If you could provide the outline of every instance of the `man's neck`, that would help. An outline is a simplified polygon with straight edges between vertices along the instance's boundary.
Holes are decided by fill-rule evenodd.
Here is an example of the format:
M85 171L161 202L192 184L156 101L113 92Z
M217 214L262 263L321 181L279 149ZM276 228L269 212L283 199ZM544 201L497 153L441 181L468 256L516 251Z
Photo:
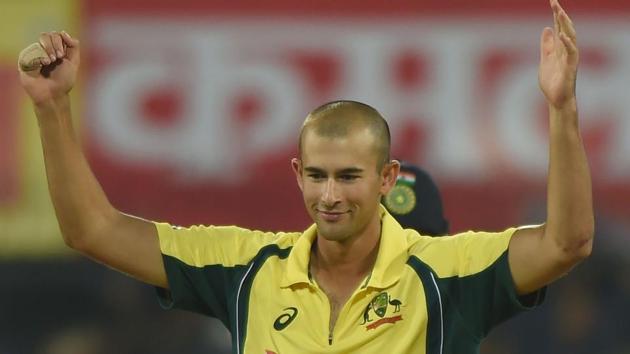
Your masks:
M376 227L368 228L361 234L344 242L330 241L318 236L312 250L311 257L311 266L319 272L334 272L338 274L345 274L351 276L363 276L371 271L377 258L381 233L381 224L379 219Z

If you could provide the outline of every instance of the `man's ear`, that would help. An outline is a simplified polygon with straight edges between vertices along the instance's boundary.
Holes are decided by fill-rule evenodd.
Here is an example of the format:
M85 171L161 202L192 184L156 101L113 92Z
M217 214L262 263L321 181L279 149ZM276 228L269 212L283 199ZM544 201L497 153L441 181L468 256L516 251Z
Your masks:
M391 189L395 186L400 169L400 162L396 160L392 160L383 166L382 173L381 178L382 176L381 194L384 196L388 194Z
M303 190L303 181L302 177L303 175L302 163L300 159L296 158L292 158L291 163L292 169L295 175L297 182L298 185L301 190Z

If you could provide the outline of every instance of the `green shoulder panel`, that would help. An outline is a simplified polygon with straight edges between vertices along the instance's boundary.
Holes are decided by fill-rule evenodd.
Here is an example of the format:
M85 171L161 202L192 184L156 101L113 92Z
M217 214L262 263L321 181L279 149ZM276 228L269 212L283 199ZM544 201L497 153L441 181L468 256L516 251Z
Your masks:
M438 279L438 284L446 299L445 304L447 311L453 312L453 316L459 323L455 326L467 332L478 342L488 334L491 329L508 319L512 318L519 313L541 304L544 298L545 288L529 296L519 297L516 290L509 267L507 249L494 263L479 273L462 277L453 277ZM453 337L452 341L457 341L457 337Z
M525 297L519 297L516 292L509 267L506 250L494 263L480 272L463 277L455 276L444 278L438 277L431 267L414 256L410 257L408 264L416 271L421 279L427 296L427 307L429 315L428 338L432 338L439 331L435 328L439 323L443 349L442 353L473 354L479 353L479 346L481 341L493 327L523 311L541 304L544 298L545 288ZM428 343L427 353L432 353L430 343ZM439 320L435 320L437 313L441 314ZM431 282L437 285L431 288ZM431 300L437 297L439 301ZM433 307L439 306L438 311Z
M238 351L242 349L246 334L249 301L252 284L259 270L270 257L275 256L285 260L293 247L282 248L274 243L260 249L248 264L234 266L208 265L201 267L191 266L174 257L163 255L164 262L169 284L169 289L156 288L161 306L167 309L178 308L218 318L232 334L233 348Z

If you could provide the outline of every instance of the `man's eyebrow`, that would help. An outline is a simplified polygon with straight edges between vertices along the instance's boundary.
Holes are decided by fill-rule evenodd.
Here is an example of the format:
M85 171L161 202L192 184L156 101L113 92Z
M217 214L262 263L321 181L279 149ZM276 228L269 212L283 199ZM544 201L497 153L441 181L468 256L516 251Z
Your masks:
M360 168L356 167L351 167L349 168L345 168L337 172L337 174L359 174L363 172L364 170Z
M315 167L308 166L304 168L305 171L311 173L325 173L325 171L323 169Z
M336 171L335 170L335 174L359 174L363 172L364 172L364 170L360 168L356 167L349 167ZM304 168L304 170L309 173L319 173L323 174L327 173L322 169L317 167L310 166L308 166Z

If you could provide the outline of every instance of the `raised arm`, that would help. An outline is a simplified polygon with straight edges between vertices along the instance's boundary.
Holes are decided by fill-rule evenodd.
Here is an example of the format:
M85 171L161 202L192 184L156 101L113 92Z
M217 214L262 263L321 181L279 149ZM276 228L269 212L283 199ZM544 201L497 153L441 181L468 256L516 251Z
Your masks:
M164 287L168 286L160 252L156 229L150 222L121 213L111 205L90 168L73 129L69 93L75 82L79 65L79 42L64 32L51 32L40 35L39 42L50 57L41 61L41 70L34 70L20 73L21 84L32 100L39 125L49 189L63 238L67 245L96 260L148 283Z
M550 1L554 17L554 29L545 28L541 37L541 55L539 73L539 84L547 100L549 108L549 161L547 203L547 219L545 225L539 227L519 230L513 238L509 247L509 262L517 290L521 294L530 293L550 283L563 275L591 253L594 231L594 221L590 172L579 129L575 90L577 69L579 58L575 30L571 20L556 0Z

